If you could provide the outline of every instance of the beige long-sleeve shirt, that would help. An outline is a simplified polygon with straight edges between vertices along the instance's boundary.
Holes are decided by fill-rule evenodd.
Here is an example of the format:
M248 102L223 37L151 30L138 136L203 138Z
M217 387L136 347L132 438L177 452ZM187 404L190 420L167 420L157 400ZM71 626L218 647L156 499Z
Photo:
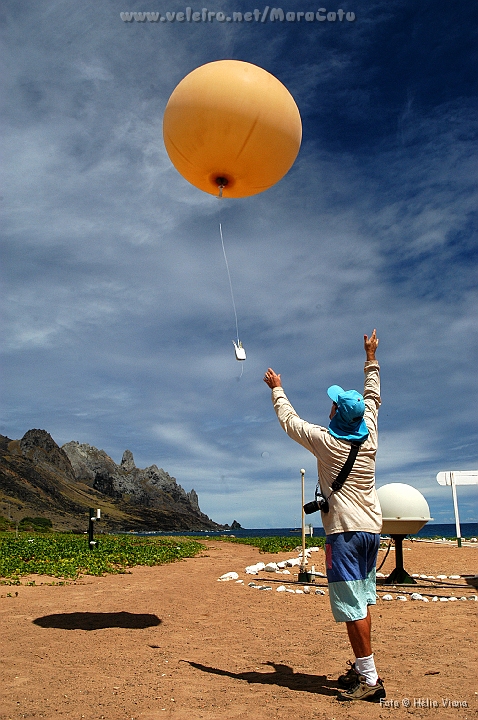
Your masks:
M365 378L363 395L366 407L364 417L369 433L368 438L361 446L353 467L341 490L332 494L329 500L330 509L329 513L321 513L323 525L326 535L349 531L361 531L380 534L382 523L381 510L375 487L375 461L378 444L378 412L380 404L380 389L379 366L376 361L367 361L364 368ZM348 457L350 448L350 442L337 439L324 427L309 423L299 417L290 403L282 388L273 388L272 393L272 401L281 426L289 436L308 450L317 458L317 465L321 492L328 498L332 490L332 484Z

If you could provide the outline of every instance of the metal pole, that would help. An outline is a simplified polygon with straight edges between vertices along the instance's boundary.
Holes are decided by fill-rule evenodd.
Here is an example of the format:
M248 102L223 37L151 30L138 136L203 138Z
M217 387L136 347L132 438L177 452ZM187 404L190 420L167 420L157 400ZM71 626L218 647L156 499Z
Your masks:
M310 580L309 574L306 571L305 543L305 514L304 510L305 498L305 482L304 478L305 474L305 470L301 468L300 473L301 473L302 493L302 557L301 564L298 579L299 582L309 582Z
M455 516L456 531L457 535L457 541L458 547L462 547L462 543L461 532L458 509L456 486L454 478L454 474L452 471L450 474L450 478L454 508Z
M312 567L312 572L307 572L306 567L307 562L305 546L305 513L304 509L305 499L305 482L304 478L305 474L305 469L300 470L301 475L302 493L302 558L298 576L298 581L302 583L309 583L315 580L314 570Z
M301 566L302 571L305 571L305 514L304 510L305 498L305 469L300 469L301 474L302 496L302 568Z
M405 535L395 535L391 535L394 542L395 548L395 558L396 564L395 568L385 581L385 584L417 584L414 578L410 576L408 572L404 570L403 563L403 549L402 545Z

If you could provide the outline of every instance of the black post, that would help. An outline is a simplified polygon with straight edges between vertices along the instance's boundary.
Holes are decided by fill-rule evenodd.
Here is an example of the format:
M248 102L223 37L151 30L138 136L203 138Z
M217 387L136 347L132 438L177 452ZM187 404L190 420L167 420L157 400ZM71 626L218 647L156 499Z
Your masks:
M89 508L89 513L88 536L88 543L90 551L98 547L98 543L94 539L94 524L96 520L100 519L99 514L99 510L95 511L93 508Z
M394 540L396 565L395 568L385 581L385 584L416 584L415 579L410 576L407 571L404 570L403 563L403 549L402 544L406 535L391 535L392 539Z

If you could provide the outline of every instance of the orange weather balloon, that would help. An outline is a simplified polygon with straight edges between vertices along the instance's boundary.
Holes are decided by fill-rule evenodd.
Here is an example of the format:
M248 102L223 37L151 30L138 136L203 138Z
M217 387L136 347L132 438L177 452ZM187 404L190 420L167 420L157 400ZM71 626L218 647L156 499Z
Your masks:
M163 128L165 147L174 166L193 185L210 194L236 198L250 196L264 191L279 181L288 171L294 162L300 147L302 131L300 115L293 97L280 81L262 68L246 62L231 60L222 60L203 65L188 74L176 87L169 100L164 113Z

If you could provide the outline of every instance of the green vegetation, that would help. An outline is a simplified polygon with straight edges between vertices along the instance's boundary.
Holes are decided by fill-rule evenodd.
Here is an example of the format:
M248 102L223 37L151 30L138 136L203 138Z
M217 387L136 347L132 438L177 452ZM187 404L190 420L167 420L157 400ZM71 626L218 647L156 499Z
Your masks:
M0 532L8 531L9 530L14 531L18 530L22 531L45 532L50 532L54 526L50 519L41 517L25 517L18 521L6 518L0 515Z
M14 522L8 519L3 516L0 516L0 532L11 530L15 528L15 526Z
M50 519L39 517L31 518L33 517L25 517L21 519L18 525L18 529L22 531L46 532L50 532L53 526L52 522Z
M260 552L265 553L275 553L292 551L299 546L301 546L302 540L300 535L286 537L275 537L239 538L226 537L214 538L214 540L218 539L236 543L250 545L259 548ZM312 537L306 536L306 547L325 547L325 537Z
M159 565L194 556L206 548L197 538L175 537L143 537L132 535L97 535L98 546L93 550L89 550L87 536L53 532L48 528L49 520L40 524L40 533L23 532L17 537L10 532L0 532L0 577L16 584L22 576L40 574L58 578L75 579L81 575L102 575L106 573L122 573L137 565ZM290 552L301 544L301 536L285 537L247 538L214 537L215 542L221 540L254 546L264 553ZM324 546L325 538L314 538L306 537L306 547ZM25 526L38 526L37 518L25 518L19 525L19 531ZM46 535L43 528L49 530Z
M151 537L147 538L127 535L97 535L98 547L93 550L88 549L87 535L77 536L55 533L45 535L23 534L18 538L9 533L0 533L0 577L16 580L25 575L38 574L73 579L82 574L99 576L105 573L123 573L129 568L139 565L153 566L176 561L186 557L193 557L203 550L204 546L195 539L178 537Z

